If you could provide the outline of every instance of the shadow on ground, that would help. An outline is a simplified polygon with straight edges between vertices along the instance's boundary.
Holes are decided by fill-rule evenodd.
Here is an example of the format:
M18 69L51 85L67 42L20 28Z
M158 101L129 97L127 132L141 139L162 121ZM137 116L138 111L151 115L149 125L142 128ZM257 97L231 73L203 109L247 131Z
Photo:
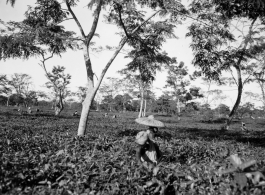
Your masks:
M170 132L175 139L184 138L194 139L198 140L199 139L203 139L208 141L212 141L216 140L220 141L225 140L232 140L243 143L248 143L254 146L259 147L265 147L265 131L248 131L250 132L243 131L245 132L239 131L234 131L207 130L196 128L187 128L183 127L179 129L172 128L168 128Z

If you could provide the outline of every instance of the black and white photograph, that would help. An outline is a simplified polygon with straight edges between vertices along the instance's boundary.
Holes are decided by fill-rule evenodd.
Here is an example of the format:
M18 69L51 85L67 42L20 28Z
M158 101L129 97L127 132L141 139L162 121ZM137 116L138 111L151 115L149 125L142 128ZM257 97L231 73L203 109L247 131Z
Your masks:
M0 195L179 195L265 195L265 0L6 0L0 0Z

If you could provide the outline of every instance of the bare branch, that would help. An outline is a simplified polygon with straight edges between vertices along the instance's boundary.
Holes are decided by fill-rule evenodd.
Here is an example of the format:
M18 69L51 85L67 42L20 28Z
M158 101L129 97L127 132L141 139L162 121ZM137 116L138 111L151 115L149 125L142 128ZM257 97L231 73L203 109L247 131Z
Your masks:
M95 33L97 26L101 10L102 1L104 0L99 0L99 2L95 11L95 14L91 29L88 35L87 36L87 43L86 43L88 46L93 37Z
M129 36L127 32L126 28L123 22L121 14L121 9L118 9L120 22L123 29L127 37L129 38ZM118 4L118 3L117 2L117 4Z
M231 67L229 67L230 72L233 79L236 85L238 86L237 80L235 78L232 71Z
M125 44L127 42L128 38L129 37L124 37L120 42L120 43L117 49L114 53L110 60L109 61L106 65L104 69L103 69L98 81L95 87L96 89L96 91L99 87L107 71L111 64L114 60ZM162 10L159 10L155 12L150 16L143 22L133 30L130 34L131 35L135 33L140 28L153 17Z
M81 25L81 24L77 18L70 5L69 0L67 0L65 1L68 9L76 23L80 31L82 36L84 37L82 38L86 38L84 31Z

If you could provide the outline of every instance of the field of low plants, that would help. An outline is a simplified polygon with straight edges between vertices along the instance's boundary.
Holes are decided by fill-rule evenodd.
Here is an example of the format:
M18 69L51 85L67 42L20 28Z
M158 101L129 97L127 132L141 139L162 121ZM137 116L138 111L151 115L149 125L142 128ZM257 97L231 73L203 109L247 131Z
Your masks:
M65 112L57 118L50 113L44 113L37 115L20 115L12 109L6 110L1 109L0 117L0 194L61 194L65 195L78 194L98 195L103 194L215 194L265 194L265 143L265 119L249 120L245 121L250 132L240 132L240 121L233 123L230 131L220 132L220 123L202 123L198 117L185 117L181 121L177 121L174 116L155 115L156 118L164 122L166 127L159 130L157 141L164 155L158 166L154 168L139 167L136 163L135 154L136 143L134 141L136 133L146 128L134 122L138 113L123 113L114 119L110 117L106 118L100 112L91 112L89 120L88 131L85 137L76 137L79 118L71 116L69 112Z

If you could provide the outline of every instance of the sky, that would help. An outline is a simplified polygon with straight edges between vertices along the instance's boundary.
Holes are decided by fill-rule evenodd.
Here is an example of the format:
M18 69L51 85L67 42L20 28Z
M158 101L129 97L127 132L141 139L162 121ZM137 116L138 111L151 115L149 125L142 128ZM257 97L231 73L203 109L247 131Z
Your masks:
M70 51L70 50L60 56L54 57L48 61L46 66L49 72L54 65L66 66L66 73L69 73L72 77L70 87L74 92L78 86L86 86L86 74L84 60L82 51ZM0 74L5 74L10 75L14 73L25 73L31 76L33 81L34 87L37 90L45 90L44 84L48 81L44 74L43 70L39 64L41 58L31 58L27 60L15 59L9 59L5 61L0 61ZM189 46L191 39L186 37L187 28L184 21L184 25L177 26L175 33L178 39L168 39L163 48L168 54L171 57L177 57L178 62L183 61L188 68L190 73L191 73L195 70L192 61L193 57L191 48ZM0 0L0 19L6 22L9 21L19 21L23 20L25 11L27 10L27 5L34 5L35 0L17 1L13 8L10 4L6 5L6 0ZM106 45L113 46L118 46L120 38L117 34L116 36L117 28L113 25L107 24L103 22L103 18L101 14L96 32L100 34L100 38L92 39L97 42L97 45L106 46ZM90 11L85 6L88 1L81 1L78 7L74 7L73 9L84 29L85 33L88 33L91 26L91 23L93 18ZM98 77L102 70L112 55L114 51L104 51L100 53L91 53L91 59L95 73ZM124 54L120 53L116 58L110 67L105 77L119 77L117 71L125 67L125 65L129 62L128 59L124 58ZM228 97L224 103L231 107L235 103L237 93L236 88L227 86L219 87L213 86L213 88L224 90L224 92ZM166 76L166 71L157 73L156 79L153 84L157 96L161 95L165 84ZM63 23L67 29L79 33L77 26L73 20L70 20ZM246 90L256 92L260 91L255 84L246 87ZM203 90L206 87L199 81L197 81L191 85L200 86ZM220 102L216 102L218 105Z

